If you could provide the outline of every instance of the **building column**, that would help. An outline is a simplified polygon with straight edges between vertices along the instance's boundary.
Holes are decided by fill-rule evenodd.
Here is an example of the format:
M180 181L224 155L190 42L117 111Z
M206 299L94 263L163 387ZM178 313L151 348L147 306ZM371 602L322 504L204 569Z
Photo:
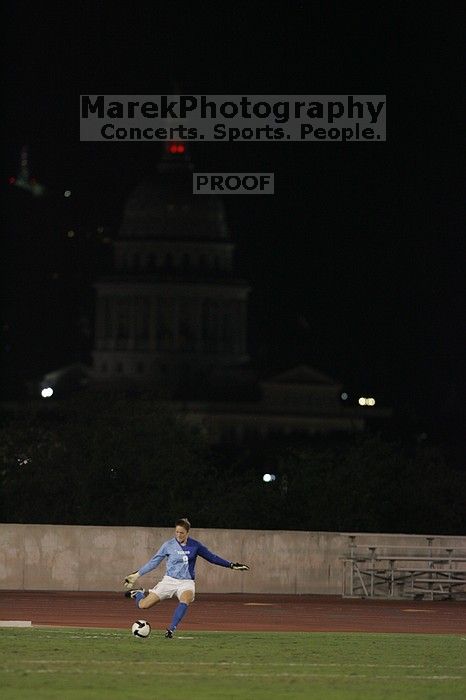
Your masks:
M178 299L174 298L173 301L173 311L172 315L173 331L173 348L175 351L179 351L179 304Z
M239 311L239 345L240 353L243 354L246 352L246 338L247 334L246 330L247 324L247 305L245 301L241 301Z
M202 310L203 298L196 298L193 302L193 326L197 332L195 343L195 352L198 354L202 353L203 347L203 338L202 331L203 333L202 322Z
M102 349L103 344L105 340L105 315L106 299L102 297L97 298L96 311L96 325L95 323L96 331L96 349Z
M157 310L156 307L156 297L152 296L150 297L149 320L149 346L151 350L155 350L157 346L156 339Z
M113 350L116 349L116 339L118 324L118 311L117 306L118 298L115 296L109 299L109 310L111 321L111 336L109 339L109 349Z
M213 327L215 342L214 340L215 347L215 351L218 355L221 351L221 301L215 301L213 308Z
M139 300L133 296L128 298L127 302L128 316L128 334L127 349L134 349L136 342L136 317L140 310L137 308Z

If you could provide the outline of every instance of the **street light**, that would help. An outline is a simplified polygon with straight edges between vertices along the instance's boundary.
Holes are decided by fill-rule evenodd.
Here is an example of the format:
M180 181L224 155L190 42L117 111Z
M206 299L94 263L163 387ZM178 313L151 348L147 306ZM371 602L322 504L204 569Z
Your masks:
M375 406L375 399L372 397L367 398L365 397L360 397L358 401L359 405L364 406Z

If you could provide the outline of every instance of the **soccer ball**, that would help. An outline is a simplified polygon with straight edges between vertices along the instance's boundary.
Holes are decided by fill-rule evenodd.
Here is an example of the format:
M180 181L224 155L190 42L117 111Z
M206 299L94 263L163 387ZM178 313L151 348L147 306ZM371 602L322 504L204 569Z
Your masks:
M133 636L141 638L146 638L150 635L151 631L151 626L147 621L143 620L138 620L133 623L131 630Z

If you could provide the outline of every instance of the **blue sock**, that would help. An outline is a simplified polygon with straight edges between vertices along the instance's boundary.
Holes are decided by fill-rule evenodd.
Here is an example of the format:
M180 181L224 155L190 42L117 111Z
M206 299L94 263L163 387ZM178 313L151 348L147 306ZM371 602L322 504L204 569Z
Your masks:
M145 597L145 593L142 591L140 591L136 593L133 599L135 600L137 608L138 606L139 608L139 602Z
M179 623L186 613L188 608L188 604L180 602L176 608L173 615L172 621L170 627L171 630L174 631Z

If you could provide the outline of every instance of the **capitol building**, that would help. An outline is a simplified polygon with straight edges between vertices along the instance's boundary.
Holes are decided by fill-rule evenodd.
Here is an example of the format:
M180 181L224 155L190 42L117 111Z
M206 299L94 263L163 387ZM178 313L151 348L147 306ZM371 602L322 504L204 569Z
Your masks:
M84 370L94 390L129 390L135 397L140 392L166 402L189 421L201 426L213 441L236 441L292 434L307 436L321 433L362 431L365 427L367 410L343 405L341 398L341 383L306 365L291 367L273 376L264 375L253 368L248 352L247 322L250 287L247 281L236 276L234 265L234 246L220 195L192 195L192 163L185 143L167 143L154 178L141 181L128 197L114 248L113 273L95 281L96 303L93 364ZM44 378L43 385L51 385L52 373ZM371 417L380 410L372 409Z

